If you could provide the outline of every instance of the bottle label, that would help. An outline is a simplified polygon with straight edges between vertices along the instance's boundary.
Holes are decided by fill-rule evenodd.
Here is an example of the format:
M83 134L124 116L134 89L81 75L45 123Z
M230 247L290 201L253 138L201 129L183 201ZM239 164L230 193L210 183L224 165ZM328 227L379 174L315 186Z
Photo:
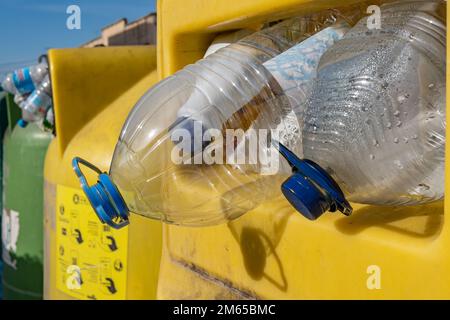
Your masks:
M309 94L317 74L317 69L321 58L328 48L343 37L350 27L346 22L341 22L319 32L263 64L277 81L290 101L294 108L305 102L306 98Z
M67 187L59 185L57 189L56 226L56 265L56 285L57 289L77 299L96 299L121 300L126 298L127 266L128 229L117 230L101 223L81 189Z
M34 115L38 115L41 118L45 117L45 115L47 111L51 105L52 100L51 99L45 92L41 92L39 93L35 90L30 96L27 100L24 109L28 112Z
M278 133L279 141L294 150L299 157L303 157L303 149L296 147L296 142L302 140L302 132L305 104L311 92L317 73L318 65L323 54L337 41L341 39L351 27L343 21L324 29L265 63L265 67L280 86L290 105L287 109L287 115L280 111L280 115L283 119L275 130Z
M17 90L20 94L23 94L31 92L35 89L35 86L31 77L30 70L29 68L24 68L14 71L13 76L13 81L15 86Z

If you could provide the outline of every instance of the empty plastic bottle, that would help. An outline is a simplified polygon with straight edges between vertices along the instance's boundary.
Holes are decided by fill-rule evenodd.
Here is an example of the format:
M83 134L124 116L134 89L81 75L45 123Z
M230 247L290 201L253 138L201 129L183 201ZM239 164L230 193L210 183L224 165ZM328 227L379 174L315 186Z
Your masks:
M399 1L381 7L381 29L368 30L367 19L361 20L344 38L329 49L319 62L318 79L306 111L303 139L304 156L318 163L334 177L351 201L379 205L402 205L417 204L442 199L444 194L444 173L446 65L446 27L440 14L444 1Z
M208 48L203 57L204 58L205 58L213 53L217 52L220 49L226 47L231 44L234 43L251 34L255 32L250 29L242 29L237 31L229 33L226 33L215 38Z
M35 115L40 119L44 119L48 109L50 108L52 101L52 93L50 80L48 76L46 76L36 89L31 94L23 104L23 109L28 112Z
M285 132L291 130L285 119L291 114L302 108L300 95L287 95L284 89L300 88L313 78L321 55L331 44L345 33L345 20L353 25L353 19L362 17L357 9L344 20L337 11L328 11L309 16L290 19L251 35L214 53L157 84L142 97L128 117L115 150L109 175L100 172L95 166L79 158L74 159L73 166L90 201L101 220L115 227L122 227L128 223L128 210L170 223L194 226L210 225L234 219L279 193L280 185L294 168L296 175L284 184L288 194L295 184L302 192L292 192L290 201L308 217L313 218L320 212L340 210L348 214L351 209L337 186L328 175L315 164L296 159L280 144L280 151L288 161L278 162L279 154L270 144L270 135L278 129ZM267 130L256 141L258 153L264 155L255 161L228 161L239 143L232 135L229 141L228 130L237 129L246 132L254 127ZM80 163L99 173L99 182L90 187L80 168ZM261 159L273 159L279 174L263 175L267 166ZM296 80L283 73L284 67L291 67L295 60L297 69L293 74L303 76ZM300 132L299 121L293 121L296 132ZM294 56L291 48L307 55ZM302 47L304 39L311 41Z
M21 95L32 92L36 89L39 84L48 74L48 67L46 63L41 63L36 65L24 68L19 69L7 75L3 82L1 84L4 90L14 95Z
M31 93L25 101L19 104L22 110L22 121L18 124L23 127L29 122L39 122L44 120L51 106L52 102L52 95L51 84L48 76L46 76L36 89Z

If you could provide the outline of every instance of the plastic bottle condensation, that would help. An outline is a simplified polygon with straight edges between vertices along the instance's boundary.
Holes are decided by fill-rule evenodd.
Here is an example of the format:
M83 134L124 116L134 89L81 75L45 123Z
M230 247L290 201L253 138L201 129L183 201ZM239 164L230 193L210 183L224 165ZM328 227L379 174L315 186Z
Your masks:
M322 57L318 73L318 79L306 111L303 139L304 156L318 163L334 177L351 201L379 205L412 205L442 199L444 194L444 173L446 65L446 28L440 13L444 2L434 1L403 1L381 6L381 29L368 30L367 19L363 19Z

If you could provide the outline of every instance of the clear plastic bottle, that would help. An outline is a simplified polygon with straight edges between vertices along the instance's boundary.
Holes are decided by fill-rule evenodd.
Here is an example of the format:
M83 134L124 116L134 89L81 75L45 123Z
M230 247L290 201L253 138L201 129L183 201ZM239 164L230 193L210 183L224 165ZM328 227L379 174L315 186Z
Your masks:
M52 101L52 93L50 80L47 75L43 80L38 86L30 95L24 103L22 108L27 112L36 116L35 118L44 119L47 112L51 105Z
M283 68L283 64L271 71L264 65L317 33L332 26L340 30L345 19L351 25L362 16L359 8L350 10L344 19L338 11L333 10L287 20L249 36L216 52L160 82L145 94L131 112L124 126L115 150L109 175L101 174L98 184L89 187L78 165L83 164L100 173L94 166L79 158L74 159L74 168L82 183L83 188L100 218L114 226L126 224L126 210L170 223L192 226L201 226L219 223L233 219L251 210L267 199L279 193L280 185L292 172L293 162L279 161L279 154L270 144L270 135L277 130L289 132L294 124L296 133L300 131L298 120L288 124L286 119L294 110L303 106L286 94L283 87L296 81L281 82L279 77ZM229 159L236 147L236 140L218 139L234 128L246 133L253 127L267 130L256 142L260 158L255 161L234 162ZM300 56L296 65L308 78L298 80L302 84L312 79L321 55L340 35L335 29L324 32L329 35L321 40L309 60ZM308 188L320 194L322 201L312 204L315 210L346 210L333 202L335 197L326 195L308 183ZM261 158L274 160L278 175L266 173L267 163L262 163ZM178 130L192 135L180 142L177 134ZM207 136L213 129L218 135ZM232 153L224 147L231 145ZM310 64L305 69L304 63Z
M30 93L36 89L39 84L48 74L48 67L46 63L40 63L33 66L19 69L7 75L1 84L4 90L14 95L22 95L28 93Z
M304 156L318 163L334 177L350 200L355 202L380 205L404 205L417 204L442 199L444 194L444 174L446 66L446 28L441 8L446 5L441 1L401 1L381 6L381 29L368 30L366 18L362 20L323 56L320 62L317 82L307 108L303 133Z
M19 105L22 110L22 117L21 122L18 124L23 127L30 122L43 122L52 104L52 93L50 80L48 74L34 91L28 96L26 100L20 103Z

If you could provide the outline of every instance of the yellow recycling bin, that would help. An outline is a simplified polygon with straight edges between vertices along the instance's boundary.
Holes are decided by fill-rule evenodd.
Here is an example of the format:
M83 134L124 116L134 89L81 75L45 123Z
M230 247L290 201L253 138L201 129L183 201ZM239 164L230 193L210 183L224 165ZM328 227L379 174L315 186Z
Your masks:
M165 225L163 229L163 250L158 287L158 299L206 298L267 299L343 299L450 298L450 222L444 220L450 215L449 201L414 207L381 207L353 204L354 212L351 217L327 214L317 221L309 221L297 213L282 197L275 201L268 202L237 220L224 225L204 228L190 228ZM158 65L160 78L166 77L202 57L214 37L223 32L239 29L304 13L354 3L359 1L297 0L243 0L231 3L227 0L158 0ZM450 190L450 179L446 179L446 190ZM196 11L195 15L185 14Z
M66 49L50 50L49 55L55 112L56 136L49 148L45 164L45 201L44 298L49 299L155 299L156 293L161 252L161 223L132 215L130 228L115 230L101 224L87 200L71 167L71 161L74 156L80 156L100 165L102 171L108 169L119 133L129 111L146 90L157 81L155 47L144 46L82 49Z

